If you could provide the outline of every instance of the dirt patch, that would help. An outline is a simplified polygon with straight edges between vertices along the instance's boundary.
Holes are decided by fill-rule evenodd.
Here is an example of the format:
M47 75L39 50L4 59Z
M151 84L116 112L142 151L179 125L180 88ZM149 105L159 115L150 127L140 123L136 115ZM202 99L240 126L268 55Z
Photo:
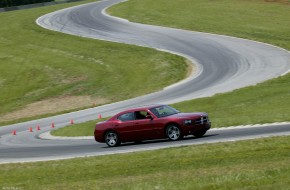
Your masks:
M71 110L86 107L94 106L107 103L109 102L109 100L104 98L93 98L89 96L67 96L63 97L58 97L36 102L28 105L24 108L23 109L8 113L4 115L0 116L0 122L4 122L16 120L18 119L32 117L47 114L62 112L67 110Z
M190 77L192 74L197 72L197 66L187 59L186 58L187 68L186 78Z

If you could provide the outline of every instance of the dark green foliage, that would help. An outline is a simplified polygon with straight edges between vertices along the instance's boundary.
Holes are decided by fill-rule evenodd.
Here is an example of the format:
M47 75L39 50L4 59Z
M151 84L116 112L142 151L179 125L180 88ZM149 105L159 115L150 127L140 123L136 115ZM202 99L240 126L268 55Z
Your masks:
M0 0L0 6L1 8L6 7L18 6L22 5L33 4L37 3L50 2L55 1L53 0Z

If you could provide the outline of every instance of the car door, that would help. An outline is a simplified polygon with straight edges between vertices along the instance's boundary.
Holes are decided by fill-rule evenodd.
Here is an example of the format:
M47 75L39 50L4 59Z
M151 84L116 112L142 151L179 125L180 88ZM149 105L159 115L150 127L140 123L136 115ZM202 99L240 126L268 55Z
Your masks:
M135 116L134 112L128 112L121 115L117 118L118 120L118 122L116 122L114 127L116 128L119 133L121 140L121 141L125 142L128 141L132 141L133 138L134 140L134 131L132 131L132 126L134 125L135 121Z
M135 111L135 122L133 126L131 126L132 128L133 131L134 129L137 138L139 138L135 140L155 139L156 137L154 122L155 121L151 119L152 117L153 116L149 117L150 115L150 113L148 111L144 110L137 110L139 111Z
M127 115L126 115L119 117L119 119L124 121L120 121L119 126L118 128L122 131L122 135L126 142L127 141L139 141L147 139L152 139L156 138L156 133L153 131L155 130L154 125L154 120L153 120L146 116L151 113L149 113L145 110L139 110L137 111L128 113L126 114L130 114L130 117L127 117ZM131 114L133 113L134 115L134 120ZM125 117L129 118L131 119L126 119L124 120Z

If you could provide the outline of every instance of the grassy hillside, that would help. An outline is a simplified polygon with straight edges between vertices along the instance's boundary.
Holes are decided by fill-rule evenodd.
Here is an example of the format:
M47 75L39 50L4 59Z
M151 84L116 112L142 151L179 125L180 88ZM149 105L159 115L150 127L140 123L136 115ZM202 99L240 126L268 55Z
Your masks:
M221 34L251 39L276 45L290 50L290 2L287 0L266 1L262 0L218 0L214 1L196 0L183 0L177 1L157 0L130 0L130 1L117 5L109 9L110 13L116 16L123 17L131 21L186 29L190 30ZM236 90L232 93L220 94L210 98L205 98L181 103L173 105L183 111L205 111L209 113L215 127L235 125L272 122L283 121L290 121L290 85L290 74L264 83L253 87L248 87L240 90Z
M20 164L9 164L1 165L0 182L0 188L41 189L156 189L205 189L261 189L265 190L280 189L289 189L290 162L289 149L290 137L276 137L272 138L230 143L224 143L173 148L147 152L136 153L57 161ZM197 110L209 112L215 127L224 124L230 125L238 122L243 123L289 120L287 113L290 113L288 108L290 96L289 86L290 76L287 76L267 82L256 87L250 87L230 93L218 95L214 97L190 101L175 105L184 111L193 111ZM222 23L223 19L233 19L240 16L235 8L239 9L240 3L249 2L248 6L241 12L245 15L252 10L252 17L261 14L262 10L256 10L251 3L258 3L262 6L270 6L272 11L276 11L277 7L286 6L288 4L272 3L266 3L262 1L252 1L234 0L224 1L220 0L214 1L202 1L185 0L175 1L153 0L145 0L139 1L134 0L120 6L128 6L127 11L131 11L130 15L134 16L133 11L138 19L144 19L151 14L158 14L158 9L164 9L163 14L174 19L182 13L188 13L189 20L191 12L199 12L193 8L198 6L191 3L212 4L211 8L205 5L197 16L203 17L205 22L207 17L219 17L215 24ZM227 11L211 12L206 11L219 7L218 3L223 4L224 8L230 7ZM280 45L289 49L287 38L290 34L286 34L286 39L278 41L287 45ZM281 14L286 14L285 19L289 18L289 11L278 8ZM221 15L227 15L229 11L233 16L221 19ZM277 20L267 19L263 17L266 22L281 22ZM86 127L91 131L90 126L95 122L91 122ZM190 6L180 7L183 2ZM231 28L224 24L220 28ZM249 18L248 23L256 18ZM135 10L140 5L141 9L137 11ZM139 14L143 14L144 18L140 18ZM213 27L209 32L215 32ZM266 34L264 40L269 39ZM171 22L179 24L176 20ZM151 9L148 13L148 5ZM186 25L192 25L189 21ZM171 6L172 2L176 6ZM176 8L178 13L174 13ZM204 23L205 27L209 24Z
M213 189L229 190L256 189L270 190L275 189L284 190L289 189L290 179L290 149L289 145L290 141L290 137L277 137L271 138L239 142L192 146L177 148L170 148L161 150L115 155L58 161L18 164L9 164L1 165L0 171L0 188L11 187L33 190L34 189L67 189L71 190L76 189L136 189L140 190L155 189L163 190L190 189L198 189L202 190Z
M289 49L290 50L290 0L217 0L213 1L207 0L180 0L176 1L160 0L131 0L118 5L117 5L109 9L110 13L116 16L122 17L134 22L140 22L149 24L166 26L186 29L194 31L208 32L218 34L222 34L250 39L265 42Z
M31 117L78 109L122 100L157 91L184 78L187 73L187 65L184 59L178 56L156 51L151 49L102 41L87 39L54 32L44 29L36 25L35 21L39 16L52 11L78 4L78 3L65 4L19 11L0 13L0 43L0 123L8 121L14 121L27 117ZM82 1L82 3L93 1Z
M135 22L142 22L157 25L161 25L192 30L223 34L257 40L281 46L290 50L290 5L287 1L267 2L260 0L251 1L239 0L220 0L216 1L192 0L169 1L163 0L132 0L115 6L109 9L110 13L117 16L126 18ZM223 94L219 94L213 97L199 99L178 103L173 106L184 112L203 111L208 112L214 127L222 127L227 126L290 121L290 73L288 75L271 80L264 83ZM79 136L92 135L94 124L98 121L94 121L75 126L69 129L64 128L52 132L52 134L62 136ZM267 15L272 17L268 19Z

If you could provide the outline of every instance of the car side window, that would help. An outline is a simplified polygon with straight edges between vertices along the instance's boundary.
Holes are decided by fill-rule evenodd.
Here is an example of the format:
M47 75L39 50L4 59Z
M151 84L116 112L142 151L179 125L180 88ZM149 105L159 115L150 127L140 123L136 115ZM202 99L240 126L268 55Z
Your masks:
M135 120L134 112L130 112L126 113L118 117L118 120L124 121L128 121Z
M145 119L146 119L146 116L149 115L151 115L146 111L137 111L135 112L136 120Z
M159 118L160 117L159 113L156 108L154 108L150 110L153 114Z
M178 113L179 113L179 111L169 106L168 106L164 105L166 106L161 106L154 108L150 109L150 110L153 114L159 118L165 117L171 115Z

